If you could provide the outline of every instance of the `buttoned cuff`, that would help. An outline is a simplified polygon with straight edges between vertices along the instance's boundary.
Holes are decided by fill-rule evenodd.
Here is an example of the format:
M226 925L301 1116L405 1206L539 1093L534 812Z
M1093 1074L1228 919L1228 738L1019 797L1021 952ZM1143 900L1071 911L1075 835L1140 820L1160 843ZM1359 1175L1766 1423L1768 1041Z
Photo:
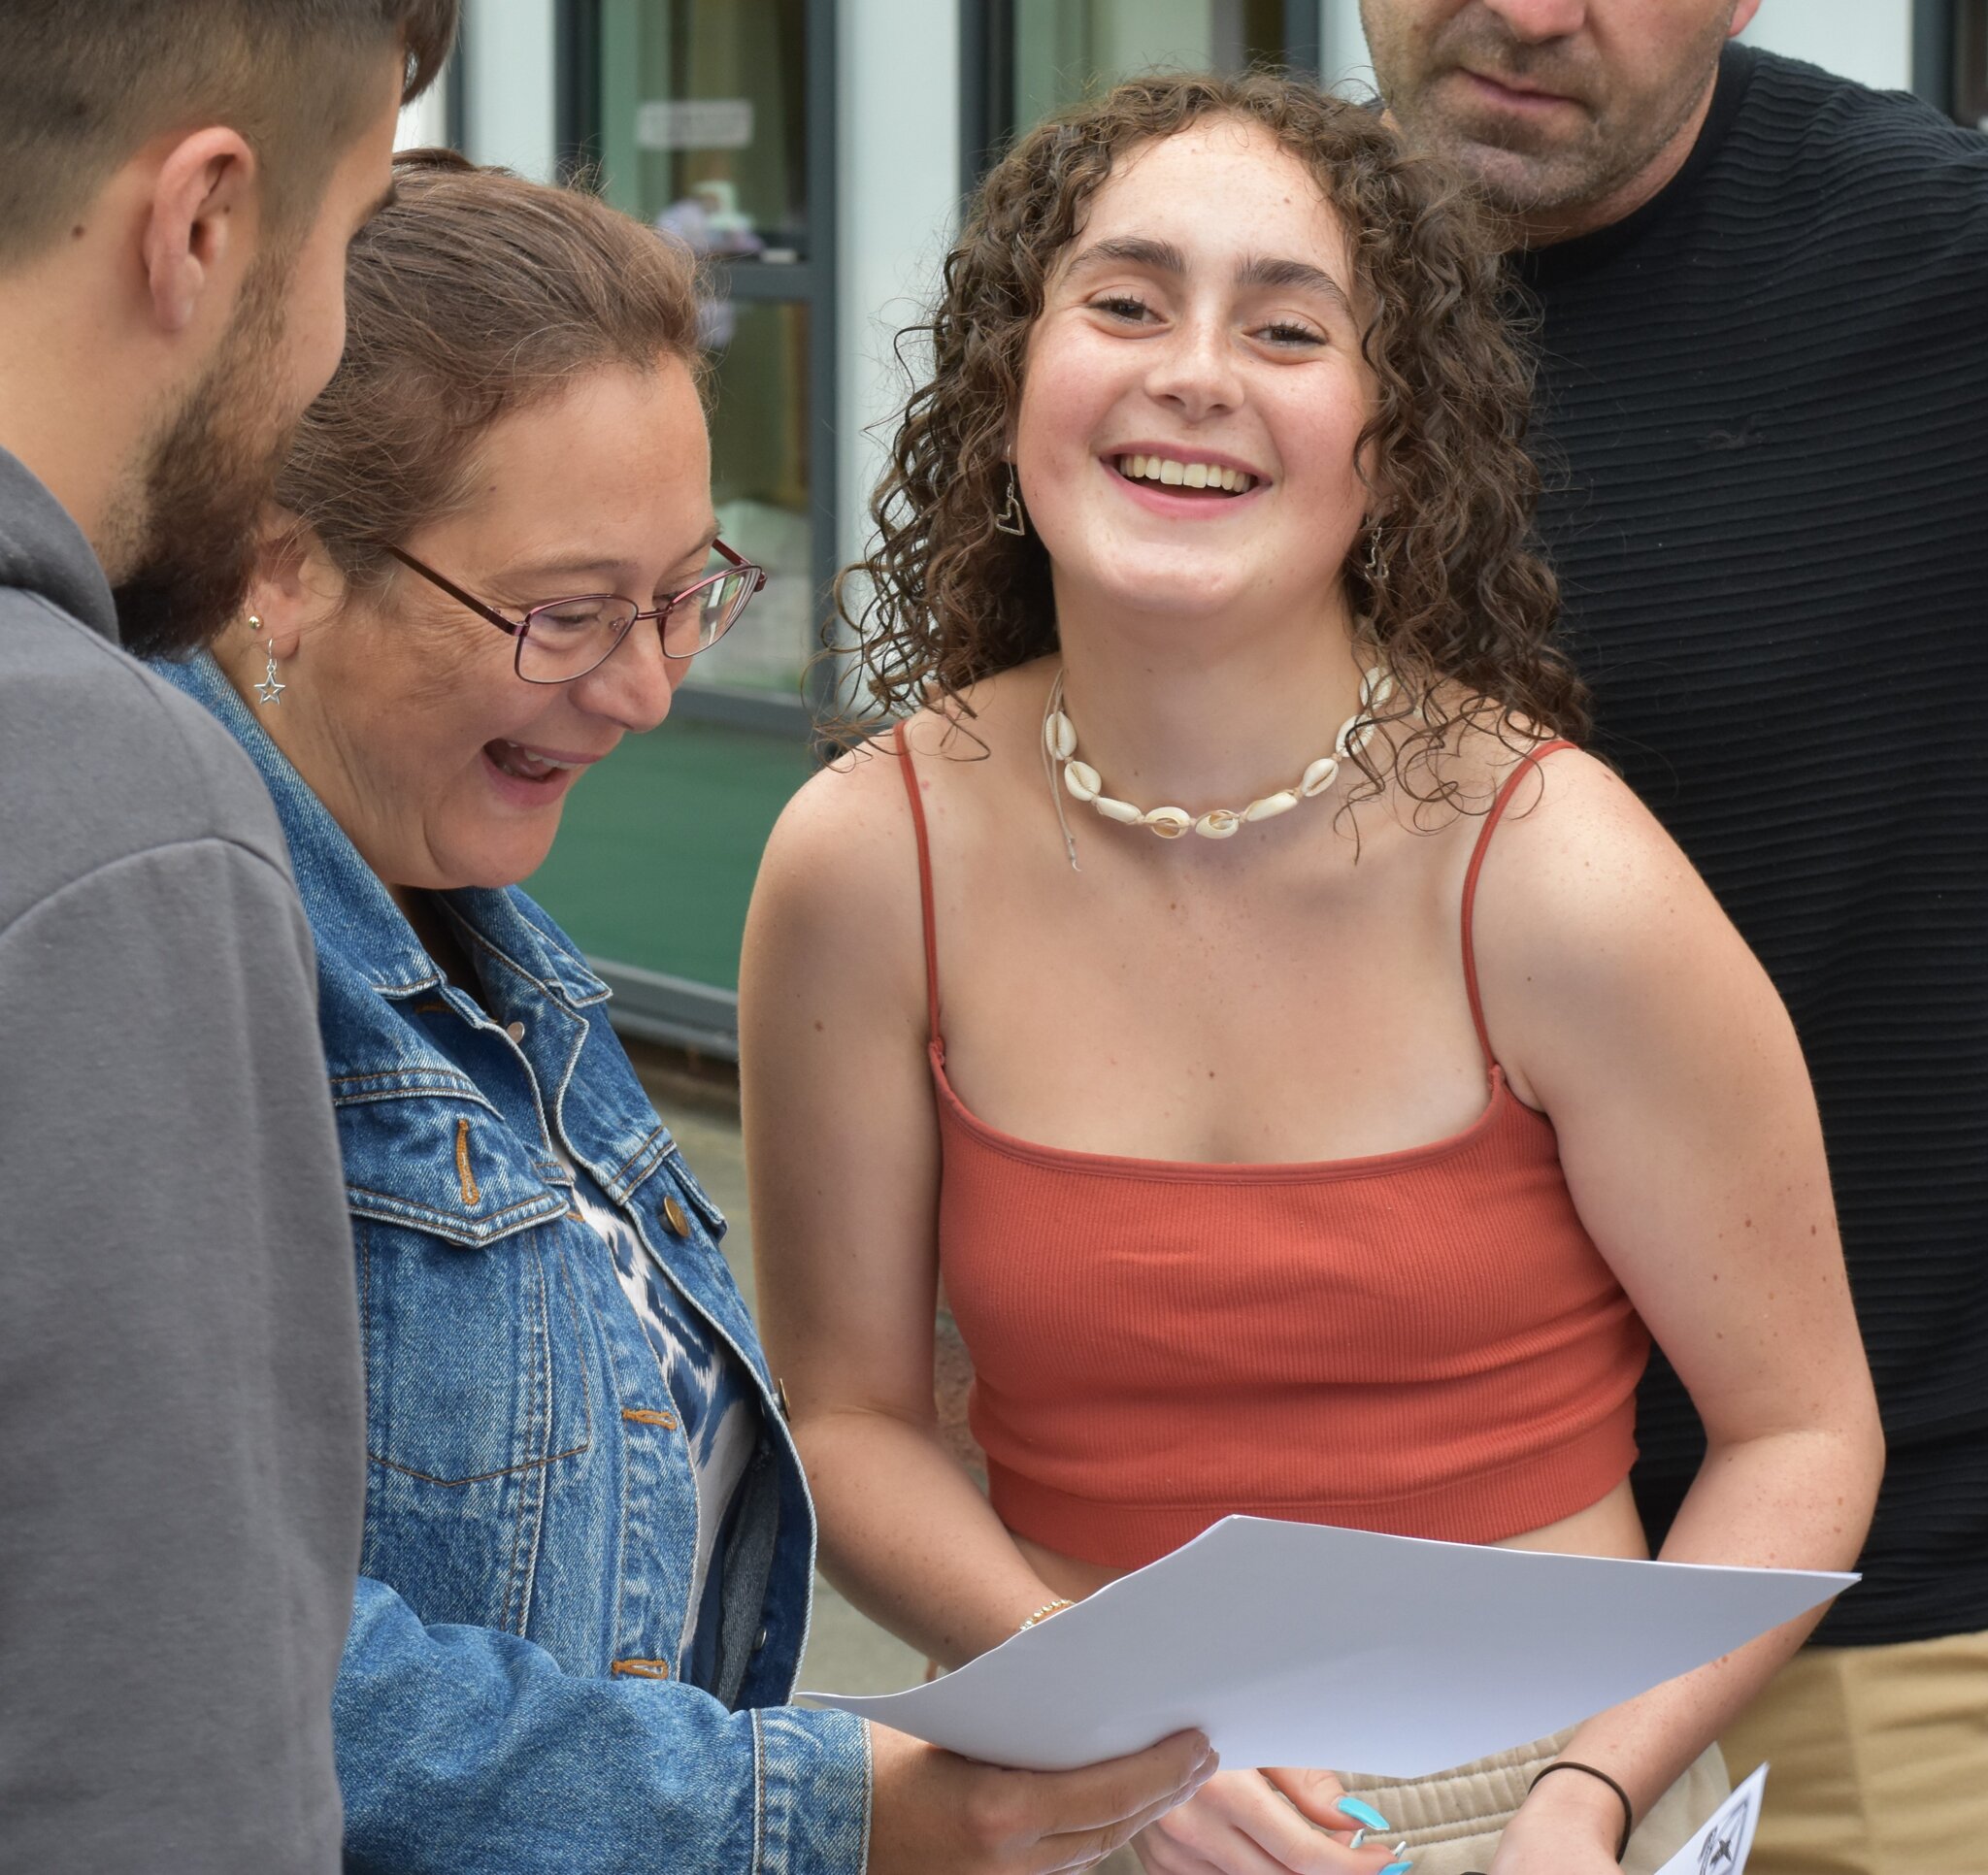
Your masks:
M867 1863L871 1791L869 1731L866 1723L845 1712L780 1706L753 1712L757 1801L757 1840L752 1875L862 1875Z

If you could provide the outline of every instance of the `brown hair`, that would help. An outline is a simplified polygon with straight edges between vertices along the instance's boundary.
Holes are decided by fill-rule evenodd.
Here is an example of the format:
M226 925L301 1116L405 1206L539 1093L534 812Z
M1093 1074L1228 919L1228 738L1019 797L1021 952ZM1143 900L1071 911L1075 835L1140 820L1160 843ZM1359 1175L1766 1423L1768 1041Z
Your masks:
M1376 411L1360 437L1376 463L1380 576L1368 576L1361 548L1342 570L1352 609L1399 680L1395 706L1381 712L1398 776L1412 756L1433 757L1457 722L1523 723L1579 738L1588 728L1584 687L1550 636L1558 608L1556 581L1529 544L1538 476L1522 445L1531 383L1505 318L1503 271L1494 236L1459 178L1439 162L1411 154L1375 113L1291 79L1257 72L1243 77L1162 76L1132 81L1034 129L987 176L944 265L941 299L927 326L932 371L910 398L871 510L880 536L870 556L837 581L838 613L857 634L858 685L888 714L958 697L970 683L1054 650L1056 630L1047 553L1035 534L1013 539L993 526L1008 487L1005 456L1031 332L1058 257L1079 231L1088 202L1127 152L1212 116L1257 124L1308 166L1349 236L1357 302L1370 310L1362 348L1376 381ZM869 595L855 607L852 575L868 576ZM1417 799L1451 798L1446 785ZM1370 783L1381 770L1363 757Z
M276 487L278 504L315 537L350 583L378 588L396 571L385 550L458 507L472 483L476 444L497 420L555 392L579 372L617 364L647 372L668 352L700 376L694 264L686 248L583 191L531 183L503 169L474 167L450 150L416 150L396 156L396 197L353 240L347 268L347 348L334 378L303 417Z
M77 218L114 172L146 143L165 131L217 122L239 130L260 156L271 222L285 233L315 211L330 171L361 127L380 59L398 43L404 65L403 99L418 96L438 74L455 37L460 0L7 0L0 7L0 266L29 259Z

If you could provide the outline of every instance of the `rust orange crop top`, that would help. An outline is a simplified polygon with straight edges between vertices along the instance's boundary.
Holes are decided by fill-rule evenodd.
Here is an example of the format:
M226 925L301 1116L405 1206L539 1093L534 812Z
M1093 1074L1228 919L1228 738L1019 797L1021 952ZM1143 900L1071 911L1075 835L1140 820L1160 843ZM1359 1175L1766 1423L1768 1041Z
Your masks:
M938 1237L945 1291L976 1367L969 1422L987 1458L992 1503L1010 1530L1058 1552L1114 1569L1144 1565L1234 1512L1481 1543L1542 1527L1597 1501L1626 1476L1634 1459L1634 1396L1649 1348L1648 1333L1575 1214L1550 1122L1511 1095L1492 1055L1478 997L1470 928L1478 872L1512 783L1488 812L1468 871L1461 915L1466 982L1490 1082L1487 1108L1466 1131L1431 1144L1362 1158L1309 1164L1182 1164L1071 1151L1019 1140L979 1121L950 1088L942 1039L930 854L917 780L901 728L896 739L917 836L930 1008L930 1056L943 1147Z

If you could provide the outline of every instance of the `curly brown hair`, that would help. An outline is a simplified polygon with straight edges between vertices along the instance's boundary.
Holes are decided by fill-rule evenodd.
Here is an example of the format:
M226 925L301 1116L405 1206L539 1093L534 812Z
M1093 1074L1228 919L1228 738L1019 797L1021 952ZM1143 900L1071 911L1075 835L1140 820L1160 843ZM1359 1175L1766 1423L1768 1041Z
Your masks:
M1513 338L1498 239L1460 177L1439 161L1411 153L1375 112L1288 77L1257 72L1242 76L1152 76L1126 82L1031 130L987 176L944 265L943 292L930 321L900 336L929 341L931 375L911 392L871 509L878 543L837 581L837 614L855 635L855 687L886 715L943 703L972 714L960 693L973 682L1052 651L1058 643L1047 553L1037 537L1011 538L993 525L1007 490L1007 451L1030 334L1059 258L1079 231L1089 201L1126 153L1213 116L1258 125L1308 167L1349 236L1357 303L1369 310L1362 349L1376 381L1375 409L1359 441L1376 466L1377 576L1356 554L1342 572L1366 650L1381 653L1397 679L1396 701L1381 716L1395 774L1438 753L1460 722L1582 738L1589 728L1585 687L1553 639L1558 585L1530 542L1539 477L1523 445L1532 377ZM1360 762L1376 787L1382 772L1371 755ZM1415 798L1453 798L1444 784Z

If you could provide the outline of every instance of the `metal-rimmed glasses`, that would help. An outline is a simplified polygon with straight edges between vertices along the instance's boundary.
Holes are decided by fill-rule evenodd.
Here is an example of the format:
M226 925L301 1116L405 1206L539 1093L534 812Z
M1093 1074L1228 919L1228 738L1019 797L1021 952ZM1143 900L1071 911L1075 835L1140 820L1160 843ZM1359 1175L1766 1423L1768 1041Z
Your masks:
M521 619L510 618L400 548L386 548L393 558L515 640L514 671L523 681L541 684L564 683L584 676L607 660L640 621L657 619L664 655L676 661L684 661L721 639L767 581L766 569L746 560L719 540L712 547L728 564L726 569L702 579L651 609L617 594L582 594L553 600L527 609Z

